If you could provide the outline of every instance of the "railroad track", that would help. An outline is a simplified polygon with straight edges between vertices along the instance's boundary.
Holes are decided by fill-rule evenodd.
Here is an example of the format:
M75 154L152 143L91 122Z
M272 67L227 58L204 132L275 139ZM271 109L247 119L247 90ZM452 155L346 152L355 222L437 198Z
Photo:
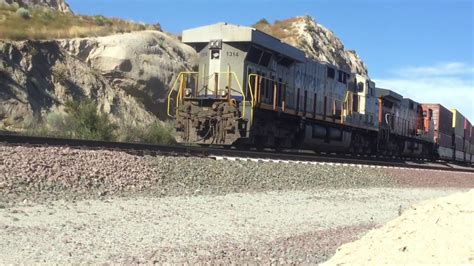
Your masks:
M329 154L320 154L300 153L292 151L282 152L238 150L208 147L179 145L161 145L134 143L84 140L56 138L27 136L8 134L0 134L0 143L7 143L13 145L30 145L65 146L79 148L98 149L119 150L140 155L146 154L176 156L189 156L213 158L217 160L234 160L271 162L280 163L289 163L318 164L337 165L359 167L384 168L395 168L465 172L474 173L474 168L470 166L463 166L456 164L452 164L445 162L432 162L420 160L404 160L392 158L385 158L366 156L353 156Z

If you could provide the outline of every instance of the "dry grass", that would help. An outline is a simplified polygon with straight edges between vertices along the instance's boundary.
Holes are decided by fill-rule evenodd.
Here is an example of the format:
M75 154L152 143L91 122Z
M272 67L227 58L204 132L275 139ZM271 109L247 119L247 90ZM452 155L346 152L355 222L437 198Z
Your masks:
M297 21L300 18L292 18L283 20L279 21L276 21L272 24L268 23L265 19L262 19L255 24L254 23L253 27L270 35L279 39L284 40L293 37L293 33L291 29L291 24Z
M16 8L0 6L0 39L19 40L25 40L29 39L38 40L42 40L64 38L89 37L109 35L111 34L145 30L148 29L159 29L159 26L144 25L114 18L110 19L102 16L79 16L71 14L67 14L47 9L41 8L28 10L29 14L28 17L20 15Z

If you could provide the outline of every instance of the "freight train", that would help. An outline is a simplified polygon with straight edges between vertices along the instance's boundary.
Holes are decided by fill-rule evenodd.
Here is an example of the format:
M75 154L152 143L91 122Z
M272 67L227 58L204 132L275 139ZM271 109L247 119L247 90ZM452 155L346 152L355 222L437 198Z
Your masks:
M182 41L191 46L198 52L198 66L196 72L183 72L179 74L168 95L168 115L174 117L178 142L241 148L303 149L324 152L340 152L358 154L394 156L474 162L474 131L470 122L456 110L449 110L439 104L423 104L404 97L389 89L379 88L369 78L331 64L307 58L304 52L256 29L223 23L186 30L182 33Z

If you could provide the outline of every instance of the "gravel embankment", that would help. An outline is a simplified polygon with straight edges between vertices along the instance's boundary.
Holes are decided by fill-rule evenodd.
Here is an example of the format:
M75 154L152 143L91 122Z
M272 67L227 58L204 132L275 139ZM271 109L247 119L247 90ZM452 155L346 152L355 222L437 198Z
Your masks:
M0 209L0 264L65 263L165 263L194 263L201 262L224 263L269 263L273 262L290 263L317 263L328 259L341 244L359 237L368 230L398 216L399 210L421 200L450 194L453 190L405 189L372 189L325 189L302 191L243 193L215 196L118 199L109 200L59 201L41 205L20 204L14 208Z
M327 166L316 166L312 165L263 163L231 161L220 161L204 158L164 157L138 156L119 151L85 150L56 147L28 147L0 145L0 204L10 204L27 200L41 202L45 200L68 199L90 199L104 197L136 195L153 196L206 195L222 195L228 193L260 191L291 190L297 189L302 190L321 187L338 188L394 186L392 178L382 170Z
M385 173L392 177L393 183L398 187L411 187L444 188L448 187L453 188L474 188L474 173L457 172L435 171L428 171L408 169L384 169Z

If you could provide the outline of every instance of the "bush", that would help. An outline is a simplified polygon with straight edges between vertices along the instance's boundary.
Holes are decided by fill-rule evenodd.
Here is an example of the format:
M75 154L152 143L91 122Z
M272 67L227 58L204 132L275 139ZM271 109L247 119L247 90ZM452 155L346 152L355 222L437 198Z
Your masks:
M115 140L115 131L118 127L113 123L111 122L106 114L99 114L97 111L97 104L93 101L88 99L77 102L70 101L66 103L65 113L57 112L51 112L47 114L44 120L36 116L30 123L29 121L25 134L30 135L69 138L73 138L93 140L103 140L110 141Z
M88 98L79 102L68 101L65 105L65 112L50 112L42 119L38 116L27 122L27 129L24 134L29 135L79 139L132 142L155 144L172 144L176 143L174 136L174 126L170 123L157 122L147 126L133 126L129 125L119 128L112 122L106 114L97 112L97 104Z
M71 101L66 103L66 109L65 109L67 116L65 120L65 127L68 132L70 132L71 137L76 138L96 140L104 140L109 141L115 139L114 132L118 127L110 121L109 117L105 114L97 112L97 105L94 101L87 99L80 102L73 102Z
M97 25L100 26L107 26L105 25L109 26L113 25L113 21L110 19L100 15L96 16L94 16L94 20Z
M11 4L10 7L15 11L19 9L20 7L18 3L15 2Z
M30 12L26 9L22 7L21 7L16 10L16 14L24 19L28 19L31 18Z
M49 10L44 10L41 14L41 19L45 22L53 22L55 18L55 16L54 12L53 12Z
M132 142L144 143L153 144L164 144L164 145L176 143L173 134L174 129L172 124L168 123L157 122L145 127L127 126L119 130L118 139L119 141Z

